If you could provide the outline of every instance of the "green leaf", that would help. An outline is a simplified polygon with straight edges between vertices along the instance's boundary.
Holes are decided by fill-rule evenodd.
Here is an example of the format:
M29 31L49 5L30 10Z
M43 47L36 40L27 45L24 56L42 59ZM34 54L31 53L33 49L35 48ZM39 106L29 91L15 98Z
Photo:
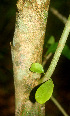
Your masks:
M70 50L68 46L66 44L62 52L63 55L70 60Z
M42 104L49 100L52 95L53 91L54 84L53 83L52 79L51 79L47 81L40 86L37 90L35 94L35 98L38 103Z
M55 52L58 44L58 42L55 42L55 43L51 45L48 49L46 53L46 55L52 52L53 54Z
M62 56L63 55L70 60L70 50L68 46L66 44L62 52ZM55 53L58 43L59 42L55 42L55 43L51 45L48 49L46 53L46 55L52 52L53 53Z
M31 66L30 70L33 72L42 73L44 73L44 70L41 64L37 63L33 63Z
M47 43L50 44L54 44L55 43L55 39L54 36L51 36L48 41Z

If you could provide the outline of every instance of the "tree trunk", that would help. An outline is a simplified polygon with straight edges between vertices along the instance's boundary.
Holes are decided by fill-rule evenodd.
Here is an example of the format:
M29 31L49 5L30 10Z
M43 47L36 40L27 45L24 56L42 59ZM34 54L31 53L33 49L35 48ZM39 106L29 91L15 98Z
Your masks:
M33 93L35 93L36 90L32 88L36 87L38 84L38 80L39 80L41 75L36 73L31 72L29 69L30 68L32 63L39 62L37 63L42 63L42 55L44 40L45 32L46 28L46 24L48 13L49 4L49 0L18 0L17 4L17 8L18 12L16 14L16 23L14 35L13 41L13 45L11 47L12 58L13 66L14 76L15 94L15 115L18 116L44 116L45 114L45 110L44 105L40 105L39 103L35 102L34 96ZM31 90L33 89L33 91Z

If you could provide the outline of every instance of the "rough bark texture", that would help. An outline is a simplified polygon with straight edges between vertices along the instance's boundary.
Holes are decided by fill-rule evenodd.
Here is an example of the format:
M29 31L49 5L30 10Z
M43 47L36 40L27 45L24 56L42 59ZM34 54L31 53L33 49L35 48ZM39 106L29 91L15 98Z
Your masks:
M39 62L37 63L42 63L42 55L44 40L46 25L47 18L48 14L49 0L18 0L17 5L18 12L16 14L16 23L14 35L13 42L13 44L11 48L12 50L12 56L13 66L14 76L15 94L15 115L18 116L25 116L23 115L30 116L44 116L45 114L44 109L44 105L41 105L37 103L38 102L33 103L29 100L29 96L31 91L34 87L38 85L38 81L40 78L40 74L34 73L29 70L29 67L30 69L32 63Z

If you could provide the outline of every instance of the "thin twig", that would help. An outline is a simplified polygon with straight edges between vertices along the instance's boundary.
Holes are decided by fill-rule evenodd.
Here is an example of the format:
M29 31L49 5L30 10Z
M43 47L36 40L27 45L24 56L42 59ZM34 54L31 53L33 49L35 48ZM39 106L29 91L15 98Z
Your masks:
M42 65L44 68L44 66L49 58L52 56L52 53L48 53L50 54L46 55L44 61L43 61Z
M69 116L59 103L52 95L51 99L61 112L64 116Z
M62 15L55 9L51 7L50 10L55 16L56 16L65 24L67 20L66 17L65 17Z

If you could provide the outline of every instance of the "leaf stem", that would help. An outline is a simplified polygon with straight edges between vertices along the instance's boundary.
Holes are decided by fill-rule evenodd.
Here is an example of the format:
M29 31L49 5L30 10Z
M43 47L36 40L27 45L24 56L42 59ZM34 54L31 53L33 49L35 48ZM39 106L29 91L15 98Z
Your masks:
M61 112L64 116L69 116L59 103L52 95L51 99Z
M43 77L43 79L42 77L39 81L39 84L44 82L48 80L52 75L54 71L60 56L62 51L64 47L68 36L70 31L70 15L69 17L66 24L60 39L56 50L50 65L47 71Z

